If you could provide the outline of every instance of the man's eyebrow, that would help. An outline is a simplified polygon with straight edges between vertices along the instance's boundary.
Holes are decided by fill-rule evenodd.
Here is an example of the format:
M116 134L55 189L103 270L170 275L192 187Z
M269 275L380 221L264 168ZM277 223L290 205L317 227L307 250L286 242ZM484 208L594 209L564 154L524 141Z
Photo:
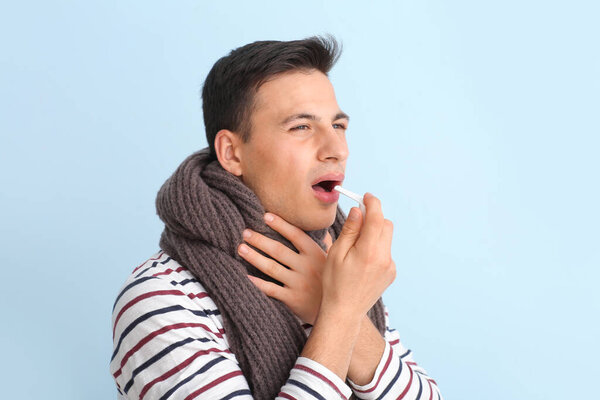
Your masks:
M339 112L335 117L334 120L342 119L346 119L348 122L350 119L350 118L347 114L343 112Z
M319 118L313 114L305 113L300 113L298 114L294 114L284 119L281 123L281 125L284 125L294 120L301 119L305 119L317 121L320 121L320 118ZM349 121L350 117L345 113L344 112L340 112L335 115L333 119L334 121L340 119L345 119Z

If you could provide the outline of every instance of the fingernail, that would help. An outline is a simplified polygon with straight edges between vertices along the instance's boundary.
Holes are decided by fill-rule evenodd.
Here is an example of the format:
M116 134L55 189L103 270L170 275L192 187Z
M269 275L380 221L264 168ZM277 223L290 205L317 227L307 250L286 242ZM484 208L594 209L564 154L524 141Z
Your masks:
M272 214L268 213L267 212L264 216L265 221L270 222L272 222L274 218Z
M350 210L348 218L351 220L357 220L358 218L358 213L359 211L355 208L354 207Z
M248 248L246 245L242 244L241 244L238 249L239 252L243 254L247 254L249 249Z
M247 239L247 238L251 237L252 234L251 233L248 229L245 229L243 232L243 237Z

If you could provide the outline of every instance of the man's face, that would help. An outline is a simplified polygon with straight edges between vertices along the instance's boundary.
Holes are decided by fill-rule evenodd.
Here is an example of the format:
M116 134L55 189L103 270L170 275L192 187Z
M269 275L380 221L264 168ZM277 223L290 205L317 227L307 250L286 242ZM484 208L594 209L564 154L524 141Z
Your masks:
M335 219L338 193L331 190L335 182L323 182L322 187L312 186L323 177L329 181L342 181L348 154L345 132L349 118L339 109L333 87L326 75L316 70L311 72L293 71L278 75L260 87L255 97L255 107L251 117L252 129L249 142L241 145L241 165L243 182L256 193L265 209L283 218L290 223L306 231L320 229L330 226Z

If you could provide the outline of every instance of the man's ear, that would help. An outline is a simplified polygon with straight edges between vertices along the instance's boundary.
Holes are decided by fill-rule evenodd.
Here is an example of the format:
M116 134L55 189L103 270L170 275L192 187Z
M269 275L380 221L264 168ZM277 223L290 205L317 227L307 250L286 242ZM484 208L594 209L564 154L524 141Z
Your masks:
M226 170L236 176L242 175L241 156L241 141L240 136L226 129L221 129L216 135L214 143L216 155L221 166Z

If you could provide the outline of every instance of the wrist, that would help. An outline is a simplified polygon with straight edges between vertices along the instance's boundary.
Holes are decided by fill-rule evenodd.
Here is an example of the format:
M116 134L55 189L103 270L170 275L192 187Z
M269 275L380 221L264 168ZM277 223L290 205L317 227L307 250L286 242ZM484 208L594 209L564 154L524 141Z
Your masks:
M344 327L360 327L364 323L364 319L369 317L365 314L359 313L346 306L327 304L321 304L319 312L315 321L315 325L319 319L330 321Z

